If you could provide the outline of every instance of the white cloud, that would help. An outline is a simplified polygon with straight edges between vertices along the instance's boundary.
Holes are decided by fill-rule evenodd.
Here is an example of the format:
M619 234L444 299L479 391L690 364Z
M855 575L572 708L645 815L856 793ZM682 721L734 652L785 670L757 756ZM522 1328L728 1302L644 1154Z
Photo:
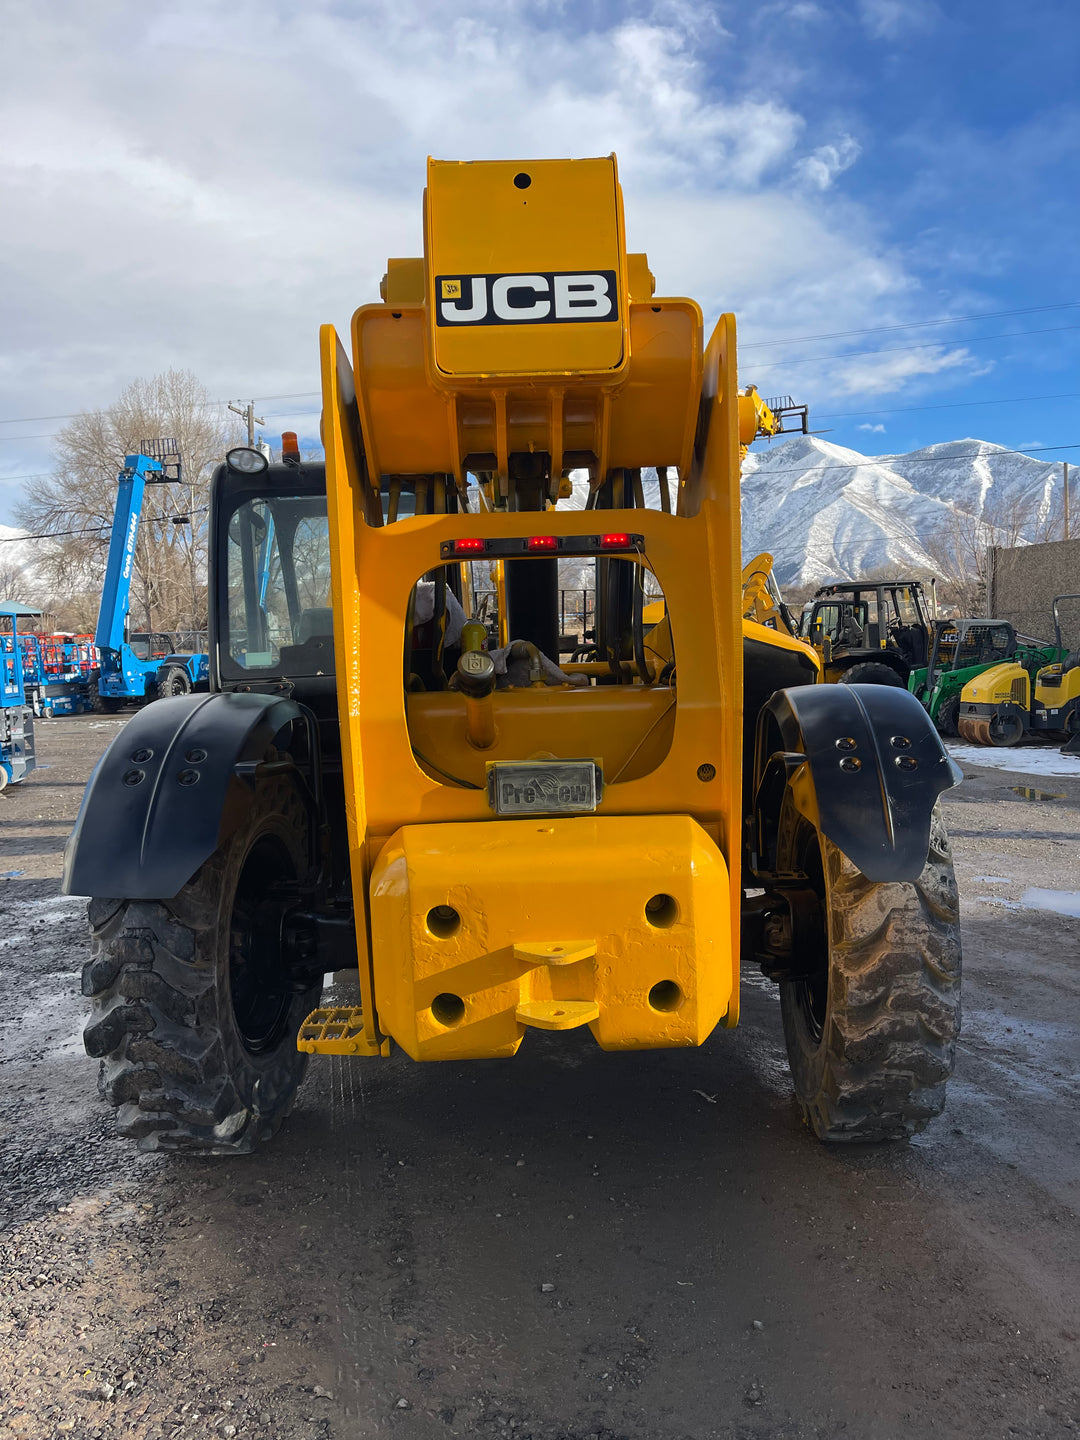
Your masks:
M895 391L906 379L936 375L949 371L961 370L966 372L977 363L966 348L936 347L932 350L835 361L830 370L831 387L837 395L861 393L870 394Z
M866 216L827 188L858 152L849 136L797 160L804 116L775 90L742 89L706 71L698 49L728 45L712 4L659 0L646 18L587 25L556 0L473 0L468 9L421 0L368 0L352 9L334 0L266 5L250 0L164 0L152 6L121 0L102 6L58 0L9 15L5 37L12 56L0 101L0 264L4 313L0 333L0 416L46 415L109 402L128 380L173 366L192 368L217 397L316 390L316 325L330 318L344 333L354 307L376 297L386 255L420 254L424 159L619 154L630 248L647 249L662 292L694 295L711 317L733 307L758 338L903 320L913 285L902 258L883 249ZM15 475L47 468L47 442L0 444L0 470ZM807 184L793 189L789 178L797 162Z
M874 424L866 423L862 423L857 427L859 430L874 433L885 433L886 429L885 425L881 423Z
M936 7L928 0L859 0L858 9L860 18L865 27L874 38L895 40L906 32L929 28L937 16Z
M773 2L759 7L756 14L762 19L777 19L799 23L816 23L827 18L825 9L813 0L773 0Z
M826 144L815 149L812 154L799 160L794 167L797 177L805 183L820 190L828 189L836 177L855 163L861 152L860 145L849 135L844 135L837 144Z

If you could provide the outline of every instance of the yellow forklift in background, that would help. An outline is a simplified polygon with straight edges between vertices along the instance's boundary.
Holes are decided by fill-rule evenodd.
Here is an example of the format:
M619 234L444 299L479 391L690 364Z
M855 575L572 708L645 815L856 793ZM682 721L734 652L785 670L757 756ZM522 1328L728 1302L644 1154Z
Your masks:
M211 582L212 694L160 701L131 719L94 772L66 857L65 890L90 895L92 947L82 980L92 1007L85 1035L122 1131L145 1147L234 1154L249 1150L282 1123L310 1054L384 1058L394 1043L416 1061L511 1057L536 1029L616 1050L696 1046L739 1020L740 964L758 965L778 986L794 1092L812 1132L826 1141L894 1140L914 1134L942 1109L960 1018L960 935L951 854L936 800L959 777L918 700L899 687L819 685L816 656L782 624L746 617L739 529L740 450L759 432L760 408L737 386L735 318L723 314L707 342L696 302L657 295L645 256L627 251L615 158L428 164L423 257L390 260L379 300L355 311L349 353L329 325L320 331L325 466L237 448L213 477ZM558 576L563 565L593 577L595 658L559 663ZM358 977L359 1004L321 1006L321 976L350 966ZM472 602L498 566L498 625L478 624ZM571 470L589 477L585 509L562 504ZM649 506L651 467L677 483ZM644 609L663 595L663 613L649 625Z

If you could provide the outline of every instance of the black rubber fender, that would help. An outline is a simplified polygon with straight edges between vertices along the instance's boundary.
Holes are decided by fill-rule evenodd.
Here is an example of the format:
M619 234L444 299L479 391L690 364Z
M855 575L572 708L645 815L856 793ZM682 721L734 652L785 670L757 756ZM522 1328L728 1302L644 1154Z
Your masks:
M784 870L781 842L783 809L789 806L816 826L873 882L913 881L920 875L927 860L932 813L940 793L960 783L963 774L947 753L928 713L914 695L897 687L873 685L805 685L776 691L759 712L754 762L754 870L768 877Z
M307 734L300 746L319 780L314 717L300 704L281 696L230 692L165 698L137 712L104 752L88 784L76 823L65 849L62 890L66 894L166 901L176 896L201 866L243 822L253 803L257 770L273 747L285 751L294 743L298 727Z

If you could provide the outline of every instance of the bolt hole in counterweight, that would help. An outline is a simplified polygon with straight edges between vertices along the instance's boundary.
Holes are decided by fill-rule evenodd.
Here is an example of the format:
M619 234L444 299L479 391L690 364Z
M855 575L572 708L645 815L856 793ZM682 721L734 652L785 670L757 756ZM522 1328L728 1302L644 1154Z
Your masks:
M519 172L514 177L513 182L516 188L524 190L530 187L531 183L531 176L525 172Z
M664 893L658 893L647 901L645 907L645 917L648 923L655 928L668 929L675 924L679 915L679 910L677 902L671 895Z
M451 1028L461 1023L465 1016L465 1004L462 998L450 992L445 992L436 996L431 1005L432 1015L438 1023L446 1027Z
M662 1013L672 1013L678 1011L682 1006L684 999L683 991L675 981L665 980L654 985L650 990L648 998L650 1007L655 1010Z
M448 905L437 905L428 912L426 918L427 928L432 935L440 939L449 939L459 930L461 923L461 918L458 912L452 907Z

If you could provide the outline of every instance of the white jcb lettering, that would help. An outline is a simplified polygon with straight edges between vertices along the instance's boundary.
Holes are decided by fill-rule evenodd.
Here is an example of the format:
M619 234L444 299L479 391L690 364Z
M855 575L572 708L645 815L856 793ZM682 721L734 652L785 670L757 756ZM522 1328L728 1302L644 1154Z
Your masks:
M437 277L437 324L442 325L495 325L533 323L575 323L617 320L616 278L613 272L547 273Z
M510 296L513 291L531 291L534 297L549 294L549 283L542 275L504 275L495 280L492 287L492 307L496 316L505 321L527 321L544 319L551 313L551 300L534 298L533 304L510 305Z
M440 301L440 315L444 322L468 323L480 321L485 318L488 309L487 290L487 282L485 277L471 277L471 305L467 307L458 302Z
M612 313L613 305L606 278L602 274L575 274L554 276L555 302L555 314L558 319L600 319Z

